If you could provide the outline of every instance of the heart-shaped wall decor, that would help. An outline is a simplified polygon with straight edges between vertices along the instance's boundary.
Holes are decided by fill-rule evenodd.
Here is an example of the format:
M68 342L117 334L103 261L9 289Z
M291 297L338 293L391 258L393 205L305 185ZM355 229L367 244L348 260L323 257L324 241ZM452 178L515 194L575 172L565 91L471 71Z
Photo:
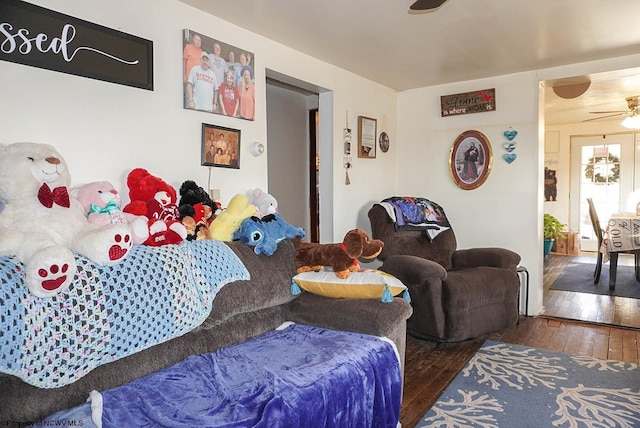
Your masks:
M507 142L503 143L503 146L509 153L515 150L516 148L517 143L515 142Z
M504 136L510 141L512 141L517 135L517 131L510 129L505 131L504 132Z
M503 154L503 157L505 161L509 164L510 164L516 160L517 156L515 153L506 153L508 154Z

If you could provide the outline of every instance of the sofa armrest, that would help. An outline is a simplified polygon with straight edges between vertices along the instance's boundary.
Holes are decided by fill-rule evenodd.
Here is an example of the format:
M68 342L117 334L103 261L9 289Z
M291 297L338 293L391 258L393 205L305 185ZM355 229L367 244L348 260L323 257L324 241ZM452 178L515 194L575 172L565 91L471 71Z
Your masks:
M392 334L398 324L403 324L411 316L412 308L403 298L394 298L392 302L384 303L377 299L351 299L331 298L317 295L304 291L299 297L289 303L289 317L292 322L303 323L325 328L357 332L379 336L388 336Z
M478 248L461 250L457 250L453 255L453 269L462 269L483 266L502 268L509 269L515 272L521 259L520 255L510 250L502 248Z
M395 297L392 302L384 303L377 299L352 299L332 298L316 295L308 292L304 292L288 305L288 319L293 322L331 329L350 331L377 336L386 337L395 343L399 353L402 367L404 367L404 356L406 344L406 321L412 314L412 306L401 298Z

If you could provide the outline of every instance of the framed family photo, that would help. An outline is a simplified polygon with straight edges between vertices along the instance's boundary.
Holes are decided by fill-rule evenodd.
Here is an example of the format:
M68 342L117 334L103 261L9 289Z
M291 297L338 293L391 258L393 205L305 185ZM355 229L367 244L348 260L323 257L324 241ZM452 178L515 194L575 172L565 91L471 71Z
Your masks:
M450 175L457 186L465 190L469 190L477 188L483 184L489 175L492 163L492 150L489 141L485 135L478 131L474 130L468 130L459 135L456 139L450 151L449 163Z
M201 165L238 169L240 168L240 151L241 131L236 129L229 128L203 123L202 130Z
M255 112L255 96L254 55L249 51L206 36L193 30L185 29L182 36L183 48L183 105L185 109L196 110L248 120L254 120Z

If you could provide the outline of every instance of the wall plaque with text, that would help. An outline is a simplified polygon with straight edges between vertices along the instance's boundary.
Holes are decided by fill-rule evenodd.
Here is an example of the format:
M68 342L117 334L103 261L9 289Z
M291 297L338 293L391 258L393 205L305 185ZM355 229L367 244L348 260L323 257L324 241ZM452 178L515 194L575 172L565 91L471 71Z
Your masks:
M441 117L491 111L495 111L496 107L495 92L495 88L464 93L441 96Z
M63 14L25 2L13 0L0 0L0 59L7 61L144 89L153 90L153 42L148 40Z

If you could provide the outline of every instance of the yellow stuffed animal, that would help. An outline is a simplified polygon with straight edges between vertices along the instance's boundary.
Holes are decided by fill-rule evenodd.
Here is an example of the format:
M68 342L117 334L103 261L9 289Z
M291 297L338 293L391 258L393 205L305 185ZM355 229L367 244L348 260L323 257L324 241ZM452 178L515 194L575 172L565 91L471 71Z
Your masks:
M240 194L236 194L231 200L227 208L222 211L213 221L210 226L211 235L211 239L229 242L233 240L234 233L239 229L242 222L256 213L256 206L249 204L247 196Z

